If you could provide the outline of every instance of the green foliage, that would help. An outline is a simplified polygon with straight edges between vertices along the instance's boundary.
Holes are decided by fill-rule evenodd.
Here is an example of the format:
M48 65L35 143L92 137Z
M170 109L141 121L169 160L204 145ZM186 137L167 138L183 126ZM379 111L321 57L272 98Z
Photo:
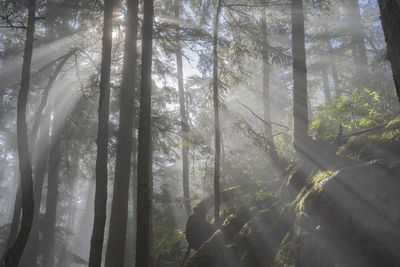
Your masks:
M387 104L383 98L382 100L381 93L377 90L365 88L355 91L351 96L342 96L338 98L330 103L318 106L315 113L315 120L310 124L310 129L317 137L334 138L341 123L345 132L351 132L361 128L370 128L381 124L394 116L394 111L387 108Z
M176 267L181 266L183 255L187 245L185 239L184 234L181 230L168 228L160 226L155 229L156 234L163 236L154 242L153 251L155 262L155 266L164 267Z

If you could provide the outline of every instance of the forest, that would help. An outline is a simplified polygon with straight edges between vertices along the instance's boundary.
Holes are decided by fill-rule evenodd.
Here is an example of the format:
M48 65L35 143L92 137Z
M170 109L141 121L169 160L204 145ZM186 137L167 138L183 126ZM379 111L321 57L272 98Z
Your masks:
M368 267L399 267L400 260L400 0L38 0L0 0L0 267Z

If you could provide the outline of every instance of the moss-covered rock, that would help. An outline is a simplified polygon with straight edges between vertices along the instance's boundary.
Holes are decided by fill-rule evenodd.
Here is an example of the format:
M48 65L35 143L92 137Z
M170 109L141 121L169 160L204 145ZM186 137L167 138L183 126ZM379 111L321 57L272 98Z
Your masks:
M350 137L348 141L338 150L337 154L341 156L346 156L353 159L360 161L368 161L379 158L382 159L389 159L395 157L399 155L400 147L400 116L395 119L391 121L384 127L375 131L357 135Z
M400 175L395 164L390 167L382 163L370 162L348 167L329 175L330 173L320 173L310 180L310 185L304 189L294 202L296 213L296 221L282 242L272 265L278 267L300 266L400 266L400 256L398 252L400 243L400 180Z
M250 220L252 216L250 209L248 207L244 206L245 207L240 207L237 211L237 212L230 215L226 218L222 226L222 230L226 236L230 239L233 238L236 233L240 231L244 224Z
M235 250L231 247L226 245L227 241L226 237L221 230L217 230L207 241L203 243L201 247L192 255L185 261L184 267L217 267L221 266L238 267L240 266Z
M287 215L283 213L277 206L258 212L256 216L243 226L239 233L233 238L233 245L236 249L237 252L240 257L241 266L268 266L272 261L282 239L288 230L290 225L290 220Z

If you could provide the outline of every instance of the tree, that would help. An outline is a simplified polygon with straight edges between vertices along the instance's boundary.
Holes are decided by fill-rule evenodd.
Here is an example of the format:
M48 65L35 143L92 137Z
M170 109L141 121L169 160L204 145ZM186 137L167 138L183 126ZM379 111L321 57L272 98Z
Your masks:
M182 49L180 39L180 30L179 25L176 31L177 45L176 52L177 72L179 95L179 101L180 111L181 127L182 135L181 139L182 143L182 175L184 207L187 218L191 212L190 198L189 187L189 158L188 135L189 127L186 109L185 104L185 96L183 80L182 53ZM174 0L174 11L175 17L179 22L180 16L180 0Z
M304 17L303 10L303 0L292 0L291 5L292 27L292 46L293 68L293 123L293 142L297 155L303 158L307 149L308 139L308 121L307 88L307 72L306 65L305 42Z
M108 153L108 134L109 112L110 84L111 60L112 38L112 29L114 0L105 0L104 7L104 20L102 46L102 52L100 80L100 94L98 116L97 150L96 167L96 182L94 216L93 230L91 240L89 262L89 267L100 267L101 265L106 216L107 191Z
M151 109L152 70L152 55L153 33L153 0L144 1L144 8L142 32L142 47L141 72L140 95L140 102L138 140L138 151L137 174L138 183L137 190L137 217L136 266L151 267L151 248L152 224L151 220L152 200L152 166Z
M127 5L126 32L125 41L123 71L121 85L119 126L115 173L114 186L110 221L109 234L105 262L105 266L123 266L125 253L127 225L128 211L129 189L132 147L132 139L134 116L134 108L135 88L137 60L137 50L138 10L139 0L128 0Z
M38 242L39 244L40 210L44 180L49 154L50 140L49 142L50 122L50 108L48 105L48 100L49 94L57 78L70 57L75 54L76 50L75 48L59 59L59 63L53 73L50 77L44 89L40 104L37 111L37 116L34 121L30 133L31 147L32 155L36 146L36 151L37 149L34 177L34 196L35 204L34 217L32 229L27 245L22 258L22 264L32 264L36 263L37 256L39 249ZM39 134L37 144L35 144L37 133L39 130Z
M34 40L35 24L36 19L35 15L36 9L36 0L32 0L28 2L28 20L25 46L21 82L20 90L18 94L17 115L17 142L19 163L20 177L21 179L20 184L22 199L22 216L20 229L17 237L14 243L5 253L1 261L1 265L9 267L17 267L28 239L32 227L34 212L33 179L32 181L32 168L30 158L28 139L28 134L26 118L26 114L27 100L30 83L30 73Z
M365 35L363 27L359 4L358 0L352 0L347 2L347 12L349 27L351 30L351 42L354 61L359 72L360 75L364 73L364 69L368 67L368 62L366 49L365 44Z
M219 108L218 71L218 35L219 17L221 12L222 4L221 0L217 0L214 19L213 38L213 95L214 117L215 148L214 169L214 218L216 226L220 227L220 220L219 216L220 208L220 168L221 146L221 136L220 129L219 112Z
M54 258L55 233L56 231L56 217L59 192L58 188L59 184L59 170L61 158L61 141L62 141L60 125L62 122L58 120L60 119L54 110L54 115L52 129L52 134L50 147L49 160L48 185L46 200L46 210L44 227L43 250L43 267L51 267L55 265ZM54 108L56 106L56 102L60 101L60 99L54 99L53 104Z
M384 31L387 47L388 58L391 63L395 85L396 87L397 95L400 102L400 26L400 5L399 1L393 0L379 0L378 3L379 3L382 25Z

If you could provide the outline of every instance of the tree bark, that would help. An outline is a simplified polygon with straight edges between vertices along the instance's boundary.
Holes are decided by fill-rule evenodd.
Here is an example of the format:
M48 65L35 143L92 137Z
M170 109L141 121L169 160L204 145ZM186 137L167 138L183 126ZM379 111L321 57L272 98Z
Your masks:
M34 211L34 217L33 224L30 236L28 240L27 246L23 254L21 262L23 266L28 265L36 266L36 261L39 250L39 238L40 216L40 210L43 187L47 164L50 144L49 138L50 126L50 108L46 108L43 115L41 120L42 122L39 133L39 138L37 146L37 150L38 150L36 158L34 181L34 200L36 204ZM46 119L48 122L43 123ZM34 140L35 138L30 139ZM32 137L32 131L31 134Z
M328 73L326 67L322 66L321 71L321 76L323 84L323 88L324 92L325 100L326 103L330 103L331 101L331 94L329 82Z
M18 231L20 227L21 216L22 206L22 202L21 189L20 184L18 184L16 192L16 196L14 201L13 212L12 220L11 225L10 234L9 234L6 246L6 250L8 250L14 243L18 234Z
M50 77L48 82L45 87L43 91L43 95L37 111L36 114L30 133L31 147L31 151L33 151L37 133L38 130L41 122L43 119L43 112L46 106L49 94L51 89L53 85L60 73L62 69L68 60L68 59L78 50L74 49L68 53L61 58L60 57L60 62L57 66L53 73Z
M272 127L271 123L271 109L270 86L270 81L271 65L269 61L269 47L267 26L265 20L266 19L262 19L261 24L262 48L263 70L262 95L263 93L263 114L265 137L265 142L268 147L267 149L272 161L274 164L280 175L284 175L284 167L280 158L277 152L273 137Z
M105 0L104 7L104 21L102 45L101 75L100 82L100 94L98 116L97 150L96 167L96 180L93 229L91 238L89 262L89 267L100 267L101 265L105 226L106 216L107 192L108 166L108 134L109 112L110 84L111 62L112 36L113 6L114 2L113 0Z
M394 81L396 88L398 98L400 103L400 25L400 5L399 1L393 0L379 0L378 3L379 3L382 25L384 31L387 47L388 58L391 63L393 74Z
M61 58L59 63L53 73L50 77L44 89L43 95L40 104L36 113L37 114L34 121L30 132L31 148L32 155L35 148L35 142L40 125L41 125L37 147L34 181L34 198L35 202L34 217L32 229L27 245L22 257L21 265L29 265L36 266L36 259L39 249L39 224L41 200L48 156L50 144L49 142L50 120L49 108L45 109L48 103L48 98L52 87L64 66L68 60L76 51L75 48ZM44 123L44 118L48 121Z
M152 223L151 219L152 199L152 178L151 171L152 167L151 114L152 61L153 25L153 0L144 1L142 48L140 99L138 142L138 152L137 175L138 184L137 188L137 221L136 266L147 267L151 267L151 253Z
M35 26L35 22L36 0L32 0L28 2L28 21L25 46L20 90L18 95L17 106L17 144L20 175L21 179L22 209L22 213L21 226L17 237L14 243L4 254L0 264L9 267L17 267L21 258L22 254L27 242L32 226L34 211L33 182L32 179L32 168L30 160L28 138L28 132L26 118L26 111L28 94L30 83L30 71L32 58Z
M177 73L179 93L180 115L181 120L182 144L182 172L183 194L183 200L186 218L190 215L191 211L190 197L189 186L189 155L188 138L189 126L188 121L185 104L185 96L183 80L182 52L182 50L180 39L180 29L178 24L177 32L176 30L177 40L176 58L177 62ZM178 22L180 18L180 0L174 0L174 9L175 18Z
M263 70L262 82L263 106L263 118L265 122L269 122L264 124L264 128L266 137L271 146L274 146L273 142L272 127L269 123L271 121L270 98L270 77L271 67L269 61L269 48L268 37L267 26L265 20L266 19L262 19L261 24L261 35L263 39L262 48Z
M57 116L53 120L51 144L50 146L49 163L48 186L46 200L46 211L44 225L42 226L44 230L43 247L43 267L51 267L55 266L54 248L55 242L56 220L56 215L58 200L59 190L58 192L59 178L59 169L61 158L61 138L60 129L54 126L59 124L61 122L56 122Z
M220 211L220 164L221 150L220 131L219 108L219 101L218 78L218 35L219 17L221 12L222 4L221 0L216 0L217 2L215 13L214 21L213 38L213 95L214 117L215 144L214 174L214 218L215 224L219 229L220 225L220 219L219 215Z
M291 4L292 22L292 45L293 67L293 118L294 122L293 131L293 139L294 147L298 156L304 155L308 142L308 106L307 102L308 98L307 91L307 72L306 65L305 42L304 17L303 10L303 0L292 0Z
M350 0L348 3L348 9L347 11L349 26L351 30L352 40L351 39L354 61L358 69L359 73L364 73L366 68L368 68L368 62L364 35L365 35L363 27L359 4L358 0Z
M132 136L133 132L135 87L137 59L137 39L138 17L138 0L129 0L127 3L127 14L123 72L121 84L120 106L119 127L117 149L114 184L109 231L108 241L105 262L105 267L123 266L125 253L128 212L129 191L132 145Z
M332 71L332 75L334 83L335 91L335 97L340 97L341 93L340 90L340 84L339 80L338 71L336 65L335 55L333 49L331 40L329 37L326 42L327 45L330 62L331 69ZM325 25L325 31L326 35L329 35L329 30L327 25Z

